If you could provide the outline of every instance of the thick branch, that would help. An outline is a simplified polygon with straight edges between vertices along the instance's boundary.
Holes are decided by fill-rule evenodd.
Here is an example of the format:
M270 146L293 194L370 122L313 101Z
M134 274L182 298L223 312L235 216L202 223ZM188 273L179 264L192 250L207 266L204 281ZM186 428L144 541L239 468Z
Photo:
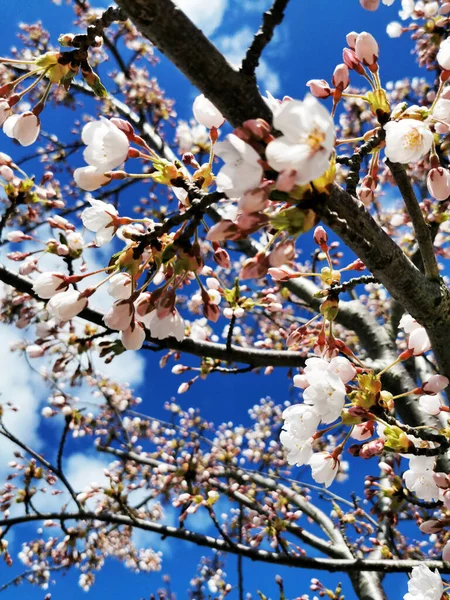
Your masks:
M134 517L116 514L87 512L63 513L52 513L23 515L0 520L0 527L7 527L35 521L53 520L64 521L88 521L122 525L156 533L164 537L170 537L191 542L198 546L212 548L220 551L243 556L255 561L301 568L314 569L322 571L356 573L361 571L370 572L393 573L408 572L415 567L424 564L431 569L438 568L441 574L450 574L450 564L437 560L417 560L411 559L397 560L337 559L289 555L250 547L240 543L235 543L230 546L226 541L191 531L161 524Z
M126 12L140 32L152 42L192 82L222 113L233 126L242 123L242 107L245 107L246 119L261 117L271 123L272 116L271 112L259 93L253 76L248 76L232 67L218 50L206 37L171 0L117 0L117 4Z

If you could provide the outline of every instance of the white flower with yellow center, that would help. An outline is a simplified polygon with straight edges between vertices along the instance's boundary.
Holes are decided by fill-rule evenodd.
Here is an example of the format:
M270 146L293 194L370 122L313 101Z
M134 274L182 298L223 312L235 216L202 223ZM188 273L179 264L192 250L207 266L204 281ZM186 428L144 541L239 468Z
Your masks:
M335 127L330 114L312 95L306 95L304 102L294 100L283 103L280 110L275 114L273 125L276 130L280 131L283 135L270 142L266 149L266 155L267 161L272 168L279 172L287 170L296 172L295 181L297 185L303 185L323 175L329 167L330 157L334 147L335 135Z
M385 154L388 159L393 162L405 164L419 161L425 155L430 151L433 140L433 134L425 123L412 119L403 119L399 121L390 121L384 127L386 134L385 142L386 140Z

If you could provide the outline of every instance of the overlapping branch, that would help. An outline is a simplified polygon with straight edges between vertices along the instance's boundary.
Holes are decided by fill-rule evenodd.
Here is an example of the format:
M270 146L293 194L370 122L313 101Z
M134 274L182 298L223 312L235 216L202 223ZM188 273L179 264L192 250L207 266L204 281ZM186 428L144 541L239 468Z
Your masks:
M235 543L231 545L224 540L192 531L145 520L134 516L106 513L83 512L63 513L53 512L18 516L0 520L0 527L9 527L21 524L47 520L70 521L83 521L100 522L133 527L158 534L162 536L188 541L200 546L246 557L254 561L322 571L337 572L348 572L406 573L419 564L425 564L431 569L438 568L441 574L450 574L450 567L447 563L437 560L422 560L406 559L400 560L342 559L300 556L269 551L263 549L253 548L242 543Z

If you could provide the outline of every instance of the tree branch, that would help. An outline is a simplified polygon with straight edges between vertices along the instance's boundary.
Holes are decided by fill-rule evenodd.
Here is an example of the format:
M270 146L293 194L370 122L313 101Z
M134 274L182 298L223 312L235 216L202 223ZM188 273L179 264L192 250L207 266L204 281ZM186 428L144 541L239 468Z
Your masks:
M437 560L421 560L407 559L399 560L341 559L301 556L285 554L250 547L240 543L235 543L231 546L223 540L189 530L161 524L130 516L106 513L83 512L67 513L50 512L52 513L23 515L0 520L0 528L38 521L50 520L67 521L89 521L133 527L158 534L164 537L170 537L191 542L201 547L206 547L229 553L243 556L255 561L287 566L333 572L356 572L406 573L415 567L424 564L431 569L437 568L442 575L450 574L450 564Z
M283 20L284 16L284 12L290 0L275 0L271 8L263 14L263 20L260 28L247 51L241 66L241 72L249 76L254 75L255 71L258 66L260 58L264 49L270 42L273 36L275 29Z
M440 274L433 246L433 243L430 229L425 220L409 178L403 165L386 160L387 164L395 180L404 201L408 213L412 221L418 247L422 258L425 275L430 279L439 280Z
M117 0L117 4L126 12L140 32L154 44L222 113L233 126L242 123L242 106L246 108L246 119L260 117L271 123L272 113L260 95L253 76L248 76L232 67L218 50L207 38L171 0Z
M305 362L305 356L299 352L268 350L240 347L233 345L229 348L224 344L196 340L189 338L179 341L172 337L161 340L154 338L147 334L146 340L155 345L159 349L171 349L202 357L208 357L228 362L244 363L256 367L270 366L279 367L302 367ZM0 264L0 280L21 292L25 293L38 300L42 301L32 288L33 282L27 278L17 274ZM78 317L104 328L107 333L116 334L118 332L107 329L103 322L103 314L87 307L80 313Z

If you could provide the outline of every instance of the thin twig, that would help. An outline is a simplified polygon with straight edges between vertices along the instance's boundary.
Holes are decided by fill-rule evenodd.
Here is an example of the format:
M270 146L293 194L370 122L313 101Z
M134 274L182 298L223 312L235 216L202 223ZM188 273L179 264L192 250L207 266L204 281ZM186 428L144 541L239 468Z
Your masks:
M430 279L434 280L438 280L440 276L432 241L431 231L425 220L410 180L403 165L386 160L388 165L394 178L405 203L406 208L412 222L418 247L422 257L425 275Z
M275 0L271 8L263 14L263 18L261 26L259 30L255 35L253 40L247 51L240 70L246 75L254 75L255 71L258 66L262 53L265 48L270 42L274 34L275 29L283 20L284 16L284 12L288 4L289 0Z

